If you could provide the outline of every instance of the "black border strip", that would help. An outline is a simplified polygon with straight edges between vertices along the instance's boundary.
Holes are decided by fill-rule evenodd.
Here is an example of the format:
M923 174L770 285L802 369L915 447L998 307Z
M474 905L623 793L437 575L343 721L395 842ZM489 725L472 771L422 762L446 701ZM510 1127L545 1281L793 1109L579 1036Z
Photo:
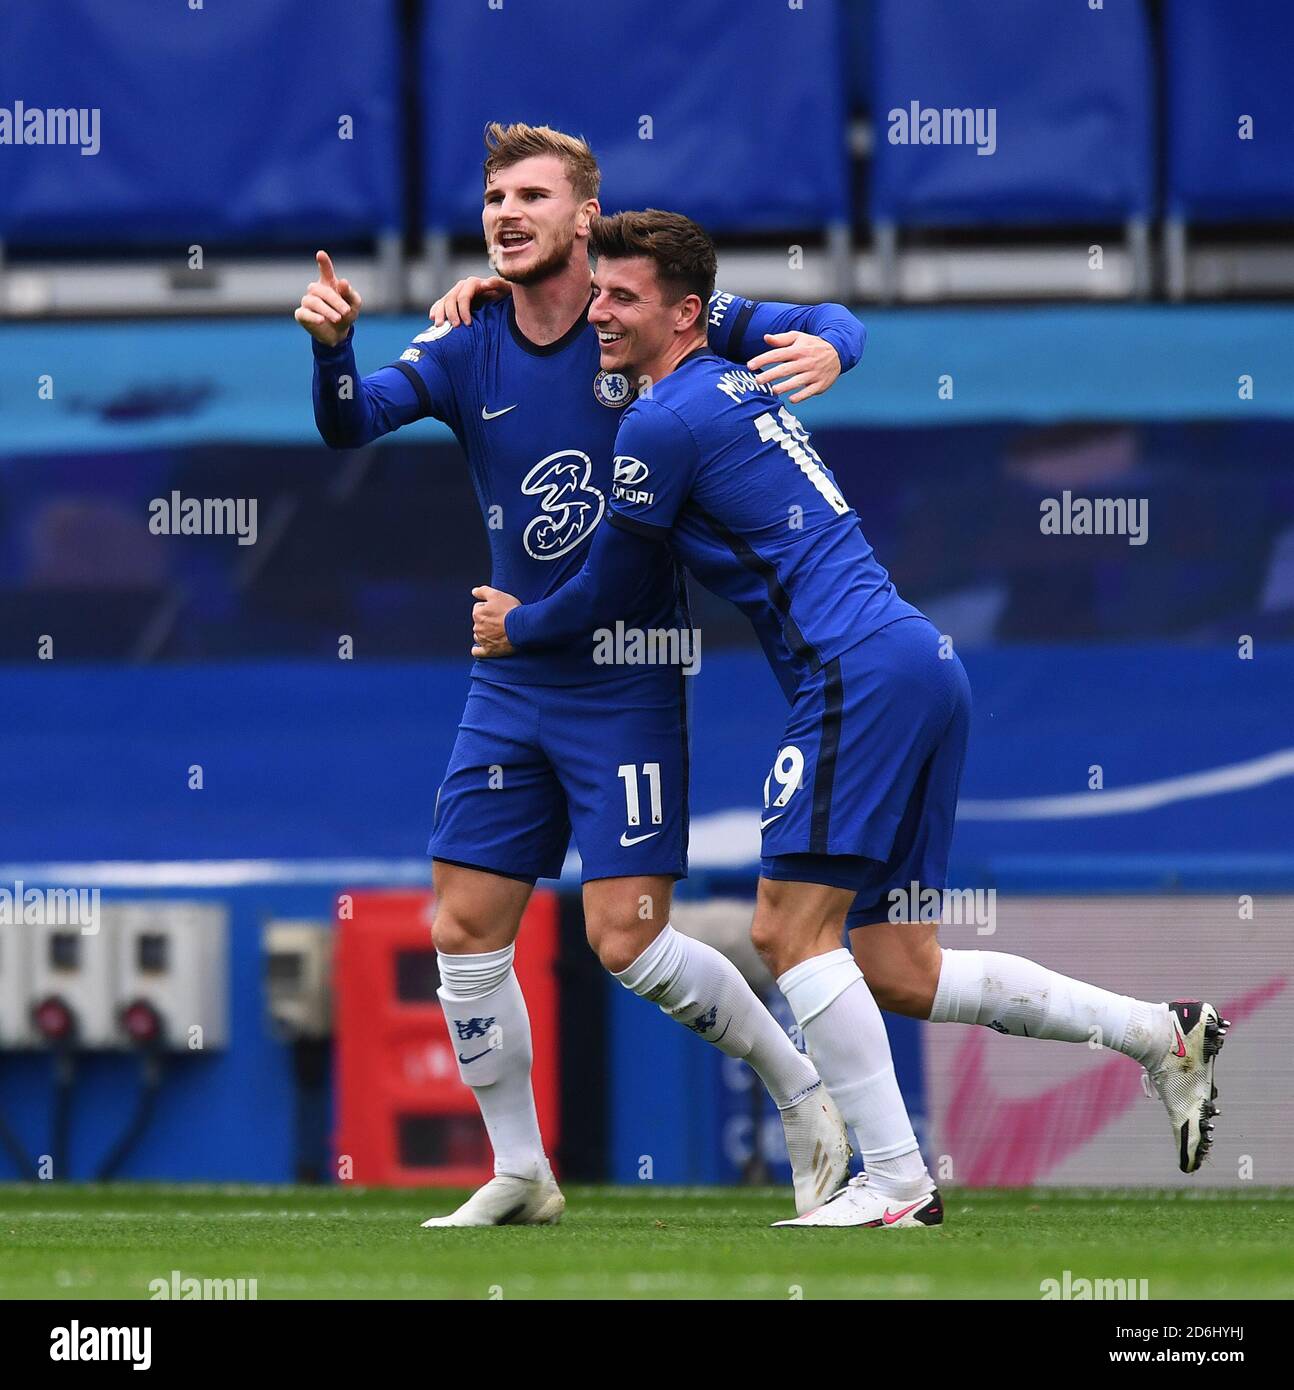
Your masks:
M515 313L515 301L509 296L507 315L507 321L511 336L517 345L531 355L543 357L559 353L580 337L585 330L590 328L587 317L588 311L593 301L594 296L591 290L590 295L580 315L564 333L561 337L548 344L537 344L526 337L517 324Z
M735 351L757 306L756 302L747 300L744 306L734 318L725 346L730 351Z
M397 360L391 365L402 373L412 384L421 406L426 415L434 415L433 403L426 384L418 372L407 362Z
M430 855L432 861L485 873L526 884L532 887L536 886L539 876L523 875L509 872L481 864L472 863L440 855Z
M832 797L841 733L844 692L840 658L836 657L824 667L824 706L814 780L810 846L810 853L829 854L829 834Z
M633 518L608 508L605 519L610 524L630 532L658 542L665 542L668 538L671 528Z
M785 638L792 654L809 662L810 671L815 674L822 669L823 664L816 649L804 637L790 613L790 600L780 581L775 566L761 556L742 538L690 499L689 505L715 532L745 567L761 577L765 582L771 604L781 619Z

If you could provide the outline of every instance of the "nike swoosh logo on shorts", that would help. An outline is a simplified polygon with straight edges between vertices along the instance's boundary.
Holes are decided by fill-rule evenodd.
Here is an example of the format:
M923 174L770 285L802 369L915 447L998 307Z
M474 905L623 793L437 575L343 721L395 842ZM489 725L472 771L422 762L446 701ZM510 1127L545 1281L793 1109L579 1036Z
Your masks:
M620 841L621 846L626 848L649 839L662 832L655 831L647 834L631 838L628 837L628 831L621 834Z
M760 827L761 831L785 814L785 811L776 815L765 819L761 818L760 823Z
M488 1054L492 1049L488 1048L470 1057L466 1057L459 1053L458 1057L460 1062L466 1064L478 1059Z
M490 411L486 407L482 406L482 419L488 421L503 415L516 408L516 404L496 411Z

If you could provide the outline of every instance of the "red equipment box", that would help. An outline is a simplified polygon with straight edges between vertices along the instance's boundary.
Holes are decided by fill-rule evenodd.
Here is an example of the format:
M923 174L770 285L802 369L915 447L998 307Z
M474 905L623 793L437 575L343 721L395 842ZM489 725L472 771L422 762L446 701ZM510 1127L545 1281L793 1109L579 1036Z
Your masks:
M338 1157L350 1156L350 1180L369 1185L477 1186L493 1174L490 1144L471 1090L462 1083L437 991L439 978L431 935L434 896L430 891L382 890L347 893L351 916L339 916L335 969ZM536 890L523 917L515 968L528 1006L533 1038L533 1080L539 1121L549 1155L554 1155L558 1139L558 1062L556 962L558 949L558 902L553 892Z

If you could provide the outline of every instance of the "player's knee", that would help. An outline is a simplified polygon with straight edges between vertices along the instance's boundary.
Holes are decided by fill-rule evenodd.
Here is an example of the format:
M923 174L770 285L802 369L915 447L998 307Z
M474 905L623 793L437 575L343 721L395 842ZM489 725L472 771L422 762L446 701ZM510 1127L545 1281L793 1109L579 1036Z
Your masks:
M806 899L804 893L797 893L804 885L762 879L750 933L752 943L767 968L776 977L805 960L839 946L843 928L843 911L837 913L836 906L816 899Z
M863 969L864 978L878 1006L887 1011L911 1017L928 1018L933 1001L933 992L924 976L915 971L897 970L888 964Z
M586 918L586 937L603 968L616 975L629 968L656 936L656 928L633 917L608 913L599 913Z
M452 955L466 953L470 948L472 939L461 922L442 912L438 912L433 922L432 931L433 944L439 953Z
M432 940L437 951L445 955L472 954L495 948L493 937L497 934L497 923L491 923L469 910L456 910L441 903L438 907L432 924Z
M599 937L596 943L591 943L603 968L613 974L619 974L628 969L642 952L635 939L630 936L612 933Z
M766 967L775 977L783 972L784 968L782 957L786 944L784 934L779 930L775 917L757 912L752 922L750 935L752 944Z

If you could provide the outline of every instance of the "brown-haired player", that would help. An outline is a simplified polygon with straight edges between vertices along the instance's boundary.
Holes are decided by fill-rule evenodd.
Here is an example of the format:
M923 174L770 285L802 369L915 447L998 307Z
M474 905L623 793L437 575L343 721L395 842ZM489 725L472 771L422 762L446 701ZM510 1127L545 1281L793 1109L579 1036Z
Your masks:
M749 617L792 707L764 789L763 858L751 937L790 1005L825 1084L859 1139L866 1171L814 1210L780 1226L930 1227L942 1223L942 1201L922 1159L897 1085L878 1003L920 1018L983 1024L1018 1036L1103 1045L1145 1065L1169 1113L1179 1167L1195 1172L1209 1147L1215 1106L1214 1067L1228 1024L1204 1001L1153 1003L1110 992L1006 953L940 950L934 922L922 921L910 889L943 891L969 721L969 686L960 662L925 616L900 598L807 432L765 383L719 359L707 345L704 316L716 273L714 247L701 227L679 214L648 210L594 221L590 241L597 262L590 320L599 334L602 367L653 383L622 416L616 442L617 475L635 480L614 490L608 522L595 537L580 575L537 605L489 590L472 611L477 655L517 660L544 643L573 640L605 621L638 622L635 579L668 552Z
M749 1061L782 1112L799 1211L813 1206L847 1172L848 1148L841 1119L808 1059L799 1053L728 960L669 926L673 881L686 873L688 737L684 673L676 666L600 664L593 642L581 638L506 664L477 662L451 758L437 797L432 833L440 994L464 1081L474 1090L493 1146L496 1176L455 1213L425 1224L480 1225L555 1222L564 1206L539 1134L532 1091L530 1023L511 963L519 922L536 880L559 875L572 831L581 854L587 936L602 963L619 981L724 1053ZM598 168L585 142L544 127L493 125L487 130L482 224L491 261L512 295L420 333L391 365L360 378L351 341L361 298L325 255L295 315L314 340L314 406L320 434L333 447L356 447L428 414L448 423L463 447L487 524L495 585L533 603L575 576L612 496L615 428L635 389L626 374L601 367L597 334L585 317L593 296L587 239L598 210ZM725 357L800 398L824 390L861 355L862 327L842 306L792 307L717 294L705 313L710 344ZM641 600L654 628L688 627L684 593L673 561L663 558L639 578Z

